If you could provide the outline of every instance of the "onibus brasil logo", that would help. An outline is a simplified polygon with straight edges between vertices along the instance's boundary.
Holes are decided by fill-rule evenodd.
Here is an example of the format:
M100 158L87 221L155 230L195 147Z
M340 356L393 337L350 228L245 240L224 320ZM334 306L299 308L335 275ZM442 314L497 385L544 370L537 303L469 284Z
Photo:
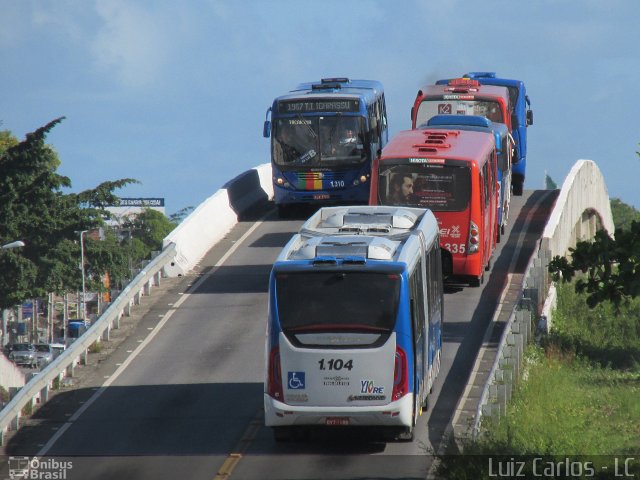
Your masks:
M68 479L67 472L72 469L72 461L63 461L52 458L43 459L38 457L16 456L11 456L8 458L9 474L9 479L28 479L51 480L63 480Z

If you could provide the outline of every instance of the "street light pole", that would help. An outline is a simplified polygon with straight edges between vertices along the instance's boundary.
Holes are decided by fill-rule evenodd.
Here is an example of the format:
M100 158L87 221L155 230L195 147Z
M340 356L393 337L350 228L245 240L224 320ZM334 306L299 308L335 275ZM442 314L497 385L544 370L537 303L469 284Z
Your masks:
M80 267L82 274L82 319L86 321L86 311L85 290L85 282L84 259L84 244L83 239L84 234L88 232L88 230L84 230L80 232L81 252L81 263Z

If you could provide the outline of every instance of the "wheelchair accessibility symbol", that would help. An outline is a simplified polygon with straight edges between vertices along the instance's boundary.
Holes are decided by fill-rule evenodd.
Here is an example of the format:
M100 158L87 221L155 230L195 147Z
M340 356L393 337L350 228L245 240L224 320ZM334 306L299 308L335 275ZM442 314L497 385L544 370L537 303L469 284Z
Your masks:
M288 372L288 388L294 390L301 389L305 389L305 372Z

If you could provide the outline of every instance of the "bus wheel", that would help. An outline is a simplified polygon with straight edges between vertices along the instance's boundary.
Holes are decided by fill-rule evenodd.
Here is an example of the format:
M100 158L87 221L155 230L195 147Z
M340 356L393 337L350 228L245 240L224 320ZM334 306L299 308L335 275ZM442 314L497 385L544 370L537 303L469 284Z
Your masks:
M278 217L282 219L286 219L291 218L292 214L292 207L287 205L279 204L277 207L278 213Z
M273 435L275 441L278 442L285 442L290 440L291 438L291 432L289 428L285 427L272 427Z
M469 281L469 285L472 287L479 287L483 282L484 284L484 272L478 277L471 277Z
M517 183L513 183L512 188L513 186L513 194L516 196L522 196L523 192L523 183L521 182L515 182Z
M404 427L397 436L397 440L403 442L411 442L413 439L414 435L413 431L413 427Z

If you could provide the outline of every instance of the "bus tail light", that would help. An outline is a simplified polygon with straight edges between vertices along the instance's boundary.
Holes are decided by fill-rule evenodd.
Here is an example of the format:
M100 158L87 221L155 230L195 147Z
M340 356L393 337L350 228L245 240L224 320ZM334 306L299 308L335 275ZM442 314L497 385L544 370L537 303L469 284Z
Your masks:
M392 397L392 401L395 401L399 399L409 392L408 375L408 367L407 356L405 352L401 347L397 346L395 356L394 379Z
M477 253L479 250L480 238L480 234L478 226L474 222L470 222L469 229L469 242L468 253Z
M281 371L281 366L279 348L276 347L271 350L269 357L268 372L268 395L277 400L282 402L284 398L283 391Z

